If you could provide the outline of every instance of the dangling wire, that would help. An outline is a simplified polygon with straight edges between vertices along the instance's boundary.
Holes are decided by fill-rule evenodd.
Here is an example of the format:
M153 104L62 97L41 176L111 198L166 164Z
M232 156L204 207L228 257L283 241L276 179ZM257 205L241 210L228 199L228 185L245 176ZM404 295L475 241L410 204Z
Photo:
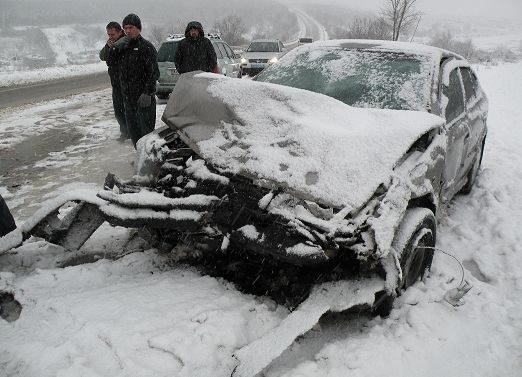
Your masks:
M458 258L446 251L442 249L434 247L425 246L424 248L429 249L440 252L452 258L459 264L461 271L461 280L459 284L460 287L463 284L465 276L464 266L463 265Z

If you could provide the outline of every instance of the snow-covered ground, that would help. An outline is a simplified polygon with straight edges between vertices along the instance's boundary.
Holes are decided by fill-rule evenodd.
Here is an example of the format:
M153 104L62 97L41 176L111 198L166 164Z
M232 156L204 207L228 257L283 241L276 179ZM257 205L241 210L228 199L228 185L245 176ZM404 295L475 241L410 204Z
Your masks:
M80 76L92 73L103 72L107 70L106 62L99 61L101 62L81 65L70 65L51 67L29 70L16 70L0 71L0 87L4 86L21 85L44 81L76 76Z
M41 38L45 38L47 44L33 40L31 36L24 36L24 32L29 28L20 28L18 37L10 37L0 36L0 46L2 50L0 54L0 62L10 64L0 64L0 86L20 85L60 78L83 75L106 70L106 63L99 61L98 52L103 46L106 40L104 25L63 25L59 27L41 28ZM55 56L52 66L29 69L24 62L25 55L35 55L40 58L49 56L50 53Z
M369 376L487 376L518 377L522 375L522 266L521 234L522 222L521 130L522 104L522 63L476 68L490 102L489 129L482 169L472 194L455 198L439 228L437 245L463 262L466 280L474 287L464 298L464 304L456 309L444 300L445 293L459 284L462 272L455 260L443 253L436 253L430 277L410 288L397 302L389 318L371 318L364 315L327 315L316 328L300 338L262 374L268 377ZM225 281L208 277L185 267L168 267L163 257L153 250L128 255L116 261L102 259L104 255L117 251L128 236L128 230L103 226L84 247L84 251L98 254L101 259L94 263L56 269L55 264L64 258L63 252L40 241L25 244L17 253L0 257L0 290L12 292L23 307L20 318L12 323L0 320L0 376L229 376L236 362L232 354L279 324L288 312L270 300L242 294ZM127 165L133 153L128 144L116 144L117 126L110 113L109 91L103 91L0 114L0 139L6 140L0 150L25 143L36 135L47 136L57 124L72 125L81 136L76 147L28 165L12 174L27 181L21 188L0 183L0 191L19 219L28 217L27 206L38 201L54 189L67 190L69 184L96 183L88 167L105 159L105 152L112 151L109 159L121 158ZM25 175L24 171L35 172L36 165L45 167L33 175ZM28 130L16 139L14 130ZM48 124L41 134L38 124ZM72 161L72 166L62 167L64 161ZM49 114L57 115L50 121Z

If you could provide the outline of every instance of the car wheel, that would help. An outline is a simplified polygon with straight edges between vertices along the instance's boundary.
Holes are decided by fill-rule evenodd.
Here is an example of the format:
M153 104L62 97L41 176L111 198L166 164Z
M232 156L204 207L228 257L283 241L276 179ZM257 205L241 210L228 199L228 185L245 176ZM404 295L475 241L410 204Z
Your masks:
M467 181L460 191L460 193L465 195L470 194L479 172L483 155L484 147L485 143L485 139L484 139L478 152L474 162L467 174Z
M432 211L426 208L413 208L407 210L399 227L396 232L392 247L395 250L400 254L400 263L402 271L402 278L398 285L397 295L412 285L418 280L424 276L425 272L431 268L436 240L436 220ZM394 296L382 291L377 293L373 309L374 314L382 316L388 316L393 307Z
M242 78L243 75L242 72L241 68L238 72L238 74L237 78Z

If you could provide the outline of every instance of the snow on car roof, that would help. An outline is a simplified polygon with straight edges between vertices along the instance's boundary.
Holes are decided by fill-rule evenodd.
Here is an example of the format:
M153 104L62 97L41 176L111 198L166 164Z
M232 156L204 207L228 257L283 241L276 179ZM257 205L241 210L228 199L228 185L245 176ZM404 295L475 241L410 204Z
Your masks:
M277 39L255 39L257 40L252 40L251 43L258 42L272 42L277 43L281 40Z
M443 123L442 118L423 112L354 108L325 95L280 85L225 78L216 75L199 73L182 75L168 104L162 119L172 127L178 129L185 141L201 156L222 171L276 183L290 192L335 207L359 207L369 198L381 183L387 183L397 161L419 137L429 130Z
M359 48L380 50L393 51L426 55L430 55L436 58L445 55L455 56L461 58L460 56L452 52L436 47L418 43L394 41L376 40L338 39L340 40L335 40L317 41L311 44L301 46L299 50L308 49L314 49L319 47L340 48Z

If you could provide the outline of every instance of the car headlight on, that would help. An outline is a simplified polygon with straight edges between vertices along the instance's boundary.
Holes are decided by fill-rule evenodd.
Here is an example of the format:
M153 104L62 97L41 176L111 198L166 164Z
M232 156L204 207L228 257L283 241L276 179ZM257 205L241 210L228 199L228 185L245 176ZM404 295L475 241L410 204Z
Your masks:
M241 58L241 62L242 64L246 64L247 63L247 59L243 58Z
M276 57L274 57L268 61L270 62L268 63L273 64L278 62L278 58Z

